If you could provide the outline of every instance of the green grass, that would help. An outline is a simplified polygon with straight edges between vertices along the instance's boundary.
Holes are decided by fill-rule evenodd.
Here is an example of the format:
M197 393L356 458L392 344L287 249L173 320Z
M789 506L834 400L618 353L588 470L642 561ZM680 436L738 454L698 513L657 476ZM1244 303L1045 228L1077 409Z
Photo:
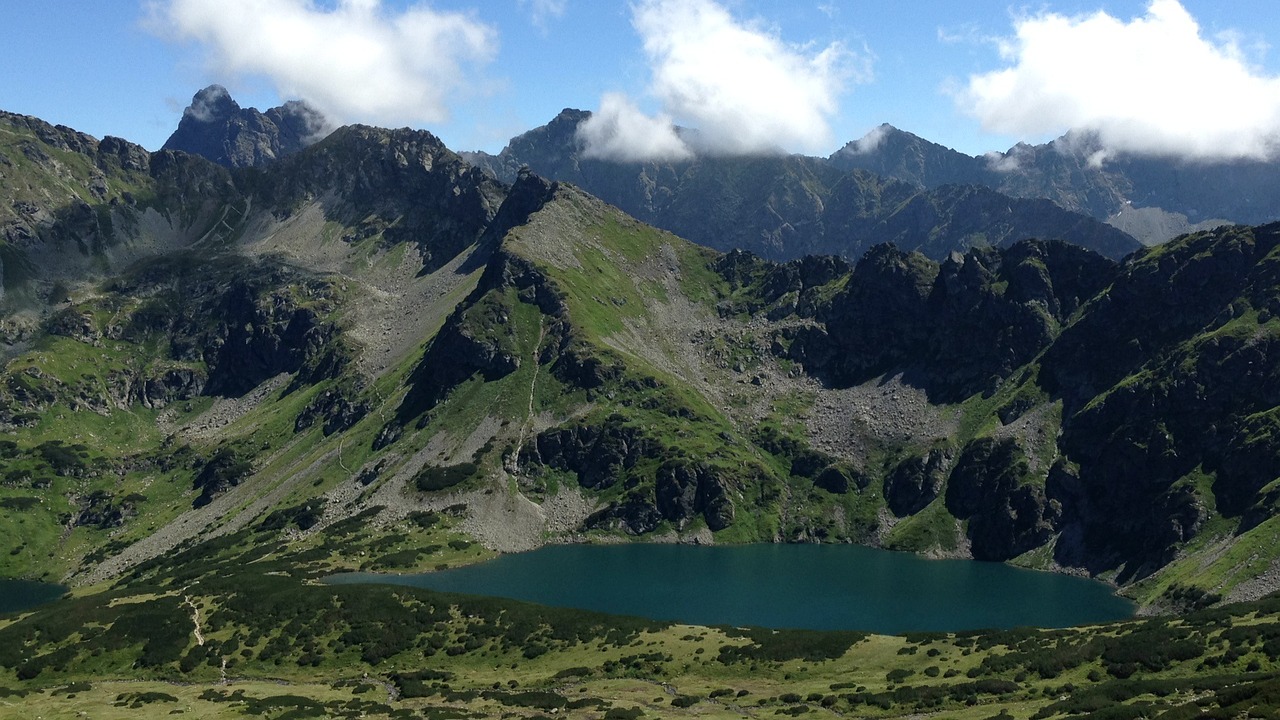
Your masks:
M917 552L925 552L936 550L951 552L956 550L959 535L957 520L947 510L941 496L917 514L903 518L887 535L884 545L887 549Z

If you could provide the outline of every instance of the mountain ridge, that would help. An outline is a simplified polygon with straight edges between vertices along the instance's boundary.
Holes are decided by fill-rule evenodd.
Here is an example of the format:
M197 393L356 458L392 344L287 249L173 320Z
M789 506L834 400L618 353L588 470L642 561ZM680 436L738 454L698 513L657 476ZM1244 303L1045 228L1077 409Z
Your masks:
M842 171L862 169L930 191L949 185L978 185L1017 199L1047 198L1066 210L1094 217L1151 245L1184 233L1235 223L1257 224L1280 219L1280 198L1263 190L1274 185L1280 171L1273 161L1183 161L1176 158L1109 153L1090 133L1073 131L1043 145L1020 143L1006 151L970 156L885 124L821 159ZM670 170L658 171L663 162L634 179L587 168L576 153L581 150L576 127L590 116L590 112L566 108L546 125L515 137L497 156L481 152L462 152L464 158L510 183L521 165L532 163L542 175L579 184L637 216L685 235L692 234L654 211L652 192L671 193ZM219 85L198 92L173 138L187 144L172 147L194 151L225 165L246 166L268 162L299 149L328 131L323 119L309 109L292 102L264 113L240 109ZM778 226L764 227L764 242L750 238L738 244L768 254L776 251ZM220 119L201 123L196 118L207 118L212 107ZM809 247L808 252L832 252L832 248ZM693 238L707 244L708 237Z
M841 169L861 168L928 188L957 183L980 184L1015 197L1048 198L1061 206L1130 230L1146 244L1156 244L1174 235L1234 223L1257 224L1280 219L1280 198L1266 191L1280 174L1280 165L1267 160L1203 161L1108 152L1089 133L1071 132L1043 145L1019 144L1007 151L971 157L885 124L859 140L850 142L828 158Z
M1264 569L1237 570L1238 554L1277 523L1264 458L1273 452L1276 226L1222 228L1137 253L1121 263L1068 244L1040 240L971 249L938 260L880 244L854 264L828 256L776 263L741 252L720 254L643 223L572 185L520 172L513 186L496 183L425 132L353 126L279 162L230 172L202 159L165 150L148 156L153 173L104 177L117 246L131 246L151 232L115 194L147 191L148 211L190 227L139 265L116 265L94 242L82 243L74 262L93 269L55 293L55 275L34 281L46 314L28 309L25 336L7 343L0 420L14 433L0 522L13 529L23 506L32 544L1 560L14 573L105 581L190 541L223 537L285 510L302 519L300 548L322 528L360 515L375 534L402 528L410 514L456 508L452 531L504 552L560 539L654 537L717 542L827 540L1082 571L1119 582L1146 603L1169 602L1187 587L1225 595L1260 581ZM59 162L22 165L34 181L74 166L90 198L101 146L56 149L63 136L27 122L14 127L6 157L33 143ZM1173 417L1190 400L1219 429L1211 436ZM75 552L50 560L41 553L68 527ZM369 567L352 546L325 560L339 568ZM1120 476L1145 466L1157 469L1142 484ZM221 207L191 187L220 187Z
M739 249L721 253L644 223L576 186L517 168L513 184L496 182L427 132L351 126L271 163L229 170L201 157L86 136L30 118L0 114L0 429L0 574L75 584L59 602L0 619L0 704L47 717L118 708L133 715L405 717L688 717L729 714L1011 717L1236 717L1274 713L1280 645L1280 225L1216 227L1114 259L1062 241L1026 239L926 255L876 243L854 261L829 254L776 262ZM399 587L325 585L334 572L412 573L452 568L552 542L844 542L1087 575L1113 584L1155 617L1085 628L879 635L671 624ZM853 171L851 196L928 214L914 186ZM977 211L993 193L948 186L973 200Z
M470 152L465 158L508 182L522 165L547 177L574 183L642 220L719 250L746 249L771 259L788 260L808 254L837 254L854 260L876 242L890 241L908 249L919 249L936 259L974 245L1000 245L1036 236L1064 238L1119 258L1139 246L1123 232L1045 203L1005 197L984 188L928 190L868 173L850 174L825 159L794 155L764 155L740 158L707 156L679 162L622 163L585 157L576 130L591 114L567 108L547 125L514 138L498 156Z

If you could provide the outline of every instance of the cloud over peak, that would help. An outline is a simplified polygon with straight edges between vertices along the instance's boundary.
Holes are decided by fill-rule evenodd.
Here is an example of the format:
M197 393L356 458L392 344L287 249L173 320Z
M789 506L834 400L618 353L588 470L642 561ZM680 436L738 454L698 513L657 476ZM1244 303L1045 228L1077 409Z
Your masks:
M690 158L693 153L677 133L670 117L665 115L650 117L639 110L623 93L608 93L601 99L601 107L579 126L578 134L584 145L583 156L587 158L613 160L623 162L676 161Z
M1151 0L1144 15L1125 22L1102 11L1074 18L1047 12L1015 20L1015 36L1001 42L1000 51L1007 68L973 76L956 98L962 109L980 120L985 130L1012 135L1042 135L1076 129L1093 132L1107 152L1172 155L1204 160L1274 157L1280 138L1280 77L1263 75L1247 62L1238 45L1231 38L1206 39L1194 17L1176 0Z
M399 12L384 9L381 0L341 0L326 10L310 0L275 0L267 4L254 0L166 0L150 4L150 27L160 35L179 40L193 40L206 48L209 61L219 73L268 77L282 97L301 97L337 122L358 121L390 126L443 121L449 116L449 97L468 86L470 75L492 60L496 50L496 31L467 14L436 11L419 3Z
M869 62L836 42L821 48L788 44L759 22L739 22L716 0L641 0L632 6L632 24L642 41L651 76L648 92L663 109L659 117L644 116L627 98L610 94L602 103L601 111L584 124L583 135L589 155L629 160L644 159L646 147L660 149L669 155L671 138L678 140L671 119L698 128L696 147L685 146L685 152L732 155L820 149L831 142L829 121L838 110L838 100L848 82L869 78ZM608 122L616 130L607 134L602 128ZM608 146L597 142L607 136Z

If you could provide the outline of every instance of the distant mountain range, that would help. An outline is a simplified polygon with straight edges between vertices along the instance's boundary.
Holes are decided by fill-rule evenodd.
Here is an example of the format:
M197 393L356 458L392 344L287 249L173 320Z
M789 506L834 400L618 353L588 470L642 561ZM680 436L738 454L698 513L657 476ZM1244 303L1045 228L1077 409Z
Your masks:
M744 249L769 259L786 260L813 254L833 254L855 260L876 243L891 242L905 250L918 250L935 260L973 246L1002 246L1030 237L1063 239L1117 259L1140 246L1131 236L1099 221L1042 200L1010 197L976 184L929 188L860 170L848 171L825 159L794 155L766 155L746 157L703 157L677 162L624 163L584 157L577 130L590 113L565 109L548 125L517 137L497 156L466 152L463 157L508 183L523 166L545 177L574 184L646 222L718 250Z
M953 250L985 245L999 246L1030 237L1067 240L1117 259L1142 244L1155 244L1186 232L1235 223L1258 224L1280 219L1280 163L1258 161L1194 162L1173 158L1106 154L1095 137L1075 132L1041 146L1020 144L1004 153L969 156L885 124L826 158L801 156L703 157L681 162L620 163L584 157L577 129L591 113L567 108L548 124L515 137L499 155L463 152L462 157L504 182L513 182L522 166L550 179L573 183L642 220L719 250L746 249L767 258L785 260L809 254L837 254L853 260L873 244L886 241L940 260ZM199 91L165 148L196 153L230 168L260 165L301 149L328 130L322 116L302 103L292 102L265 112L240 108L219 85Z
M950 184L979 184L1015 197L1048 198L1064 208L1104 220L1152 245L1179 233L1230 223L1258 224L1280 218L1280 163L1245 160L1212 162L1180 160L1176 158L1107 154L1096 138L1086 133L1073 132L1042 146L1020 144L1006 152L971 157L885 124L831 155L830 162L843 170L862 169L930 189Z

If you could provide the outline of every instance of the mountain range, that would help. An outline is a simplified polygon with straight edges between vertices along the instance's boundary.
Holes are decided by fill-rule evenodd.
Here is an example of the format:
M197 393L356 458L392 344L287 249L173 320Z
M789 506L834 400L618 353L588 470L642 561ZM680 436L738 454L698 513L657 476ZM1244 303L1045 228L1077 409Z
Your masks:
M258 113L212 87L201 92L161 151L0 112L0 575L69 583L75 590L57 604L0 619L0 705L50 717L109 707L132 713L292 717L565 716L633 720L650 713L1012 717L1260 716L1273 710L1280 650L1280 460L1280 224L1216 225L1145 247L1099 217L1135 200L1143 160L1092 163L1050 147L1030 149L1023 188L1071 167L1049 198L1017 198L1010 158L967 158L890 129L826 160L791 156L617 164L584 158L574 138L584 115L570 110L493 156L455 153L427 131L350 126L332 129L299 104ZM457 567L550 542L843 542L1078 574L1112 582L1147 613L1177 613L1092 629L878 635L685 626L378 585L332 586L320 582L337 571L414 572ZM1186 187L1154 191L1162 223L1232 215L1228 203L1185 212ZM997 166L1003 190L963 179ZM1118 193L1098 201L1100 177Z
M773 260L789 260L813 254L839 255L854 261L873 245L886 241L940 260L953 251L981 245L1000 246L1030 237L1064 239L1118 259L1140 246L1132 237L1099 221L1063 209L1046 200L1008 197L979 184L928 187L858 170L847 171L825 159L794 155L767 155L747 157L704 156L677 162L619 162L587 156L577 131L590 114L566 109L546 126L517 137L496 157L477 152L464 155L469 161L508 183L523 166L545 177L574 184L639 219L719 250L744 249Z
M28 117L3 114L3 378L0 419L7 431L0 528L22 542L0 561L5 574L99 582L200 538L214 538L283 511L301 536L356 515L388 534L411 513L462 507L458 531L492 549L515 550L554 540L640 536L705 541L839 541L1085 572L1122 583L1145 604L1248 595L1264 587L1274 550L1255 549L1276 523L1280 228L1233 226L1191 234L1118 260L1058 239L916 247L875 244L854 262L832 254L779 262L735 249L723 254L647 224L573 185L521 169L509 185L424 132L349 126L270 162L240 168L171 149L152 153L113 137L99 140ZM685 174L730 179L735 169L785 166L836 178L829 164L798 158L693 163ZM920 197L906 185L853 170L834 180L828 201L852 181ZM991 193L946 185L938 194Z
M974 158L885 124L826 158L781 155L746 158L704 157L678 162L620 163L590 157L577 131L589 112L566 109L546 125L514 138L500 154L462 153L467 160L509 184L523 165L550 179L572 182L642 220L718 249L744 248L773 259L791 259L807 254L841 254L853 260L875 242L891 241L941 260L948 246L998 245L1033 236L1064 238L1118 258L1134 248L1125 233L1149 246L1188 232L1234 223L1257 224L1280 219L1277 163L1266 161L1187 161L1176 158L1108 153L1088 132L1074 132L1041 146L1024 145ZM296 101L263 113L239 109L219 85L200 91L166 147L201 154L225 165L251 166L297 150L325 133L326 124L319 114ZM1121 231L1113 233L1070 213L1089 216ZM707 206L718 208L720 217L700 212ZM1051 199L1056 209L1038 202Z

